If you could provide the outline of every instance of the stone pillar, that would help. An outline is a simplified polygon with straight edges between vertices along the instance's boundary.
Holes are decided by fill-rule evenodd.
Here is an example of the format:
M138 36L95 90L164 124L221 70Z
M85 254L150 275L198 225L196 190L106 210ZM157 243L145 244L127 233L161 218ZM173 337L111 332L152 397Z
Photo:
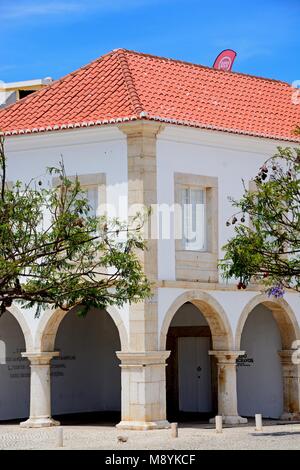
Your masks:
M148 248L137 253L147 278L155 285L158 279L157 256L157 222L156 215L157 193L157 160L156 155L157 135L165 127L161 123L142 121L121 124L119 128L127 137L128 184L128 209L129 219L142 210L152 209L152 215L148 218L144 228L144 237ZM129 350L137 352L158 350L158 329L157 306L157 289L153 288L153 298L130 306L129 321Z
M158 277L157 222L157 135L165 126L160 123L140 120L135 122L120 124L119 129L127 136L128 192L128 211L129 221L139 211L151 209L152 213L146 222L143 233L147 247L144 251L138 251L137 253L145 274L149 281L153 284L152 297L139 303L130 305L129 318L129 352L116 353L121 361L122 377L122 419L118 427L126 429L148 429L169 427L169 423L166 420L166 392L165 375L166 359L170 353L165 351L158 351L158 322L157 291L155 287Z
M59 355L59 352L27 352L22 354L22 356L28 358L30 361L31 374L30 389L30 416L28 420L20 424L21 427L30 428L55 426L61 424L51 418L51 393L50 370L50 362L53 357Z
M144 353L132 352L117 352L117 355L121 362L122 404L122 413L121 422L116 426L121 429L128 429L143 430L167 428L171 426L166 419L166 385L165 374L166 360L171 352L168 351L149 351Z
M239 416L237 408L237 390L236 367L236 361L237 357L244 354L244 351L216 351L212 350L208 354L216 356L218 369L218 415L222 415L224 424L240 424L247 423L247 419ZM210 421L214 423L214 419Z
M300 420L300 367L299 360L296 350L283 350L278 352L281 359L283 379L283 392L284 406L283 413L281 417L282 420ZM293 355L296 356L294 361L299 363L293 363Z

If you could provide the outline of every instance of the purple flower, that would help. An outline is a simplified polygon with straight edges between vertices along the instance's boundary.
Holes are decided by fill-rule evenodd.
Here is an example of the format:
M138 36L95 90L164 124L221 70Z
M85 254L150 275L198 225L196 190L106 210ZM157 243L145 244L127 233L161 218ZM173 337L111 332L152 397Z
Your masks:
M272 286L267 292L268 292L268 296L274 296L276 299L281 298L283 297L285 292L282 286L280 285L274 285L276 286Z

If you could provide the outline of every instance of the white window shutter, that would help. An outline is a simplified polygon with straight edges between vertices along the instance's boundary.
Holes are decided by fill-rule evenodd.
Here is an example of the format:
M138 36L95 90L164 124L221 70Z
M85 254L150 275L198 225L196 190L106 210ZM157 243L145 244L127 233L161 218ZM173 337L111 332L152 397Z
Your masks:
M182 192L183 210L183 246L185 250L204 251L206 247L206 222L205 199L205 190L201 189L188 188L184 188Z
M86 194L90 208L90 210L89 215L93 217L97 215L98 205L98 187L96 186L86 187L85 190Z

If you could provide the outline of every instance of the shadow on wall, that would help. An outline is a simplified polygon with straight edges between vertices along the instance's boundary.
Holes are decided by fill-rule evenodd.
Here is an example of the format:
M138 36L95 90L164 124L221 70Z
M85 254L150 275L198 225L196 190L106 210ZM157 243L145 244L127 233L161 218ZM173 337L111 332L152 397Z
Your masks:
M241 416L253 417L256 413L260 413L266 418L279 418L283 411L283 383L281 362L278 353L282 348L280 333L279 329L271 311L263 305L259 305L253 309L246 321L242 334L241 345L241 350L246 351L246 356L238 358L237 373L238 409Z
M121 411L121 377L119 363L115 353L121 349L119 334L116 326L108 313L104 311L93 309L83 318L78 316L75 308L64 317L59 327L55 343L55 350L60 350L60 357L52 359L51 372L52 415L106 411Z
M30 368L28 359L21 357L21 352L26 351L24 336L22 331L17 321L12 314L6 311L0 318L0 410L0 421L27 418L29 414L30 382Z

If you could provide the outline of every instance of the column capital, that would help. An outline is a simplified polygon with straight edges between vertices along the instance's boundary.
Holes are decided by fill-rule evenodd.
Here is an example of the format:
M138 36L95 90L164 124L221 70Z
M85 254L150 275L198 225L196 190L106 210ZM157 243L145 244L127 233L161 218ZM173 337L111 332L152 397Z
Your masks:
M36 365L46 365L50 364L51 359L60 355L60 352L58 351L43 352L39 351L38 352L34 351L35 352L27 352L21 353L22 357L27 358L30 360L31 364Z
M300 353L299 349L292 349L290 350L282 350L278 351L278 355L280 356L280 361L281 359L282 366L300 366Z
M135 121L123 123L118 125L119 130L125 134L125 135L134 137L142 135L150 137L151 136L155 137L158 134L165 128L165 124L160 122L145 120L146 119L141 119Z
M235 364L236 362L237 357L241 356L245 354L245 351L227 350L210 350L208 355L216 356L216 359L217 357L219 363L230 364Z
M165 365L166 359L170 356L170 351L158 351L136 352L123 352L119 351L115 353L121 361L121 367L142 367L150 365Z
M292 358L290 357L294 354L293 353L297 352L297 349L291 349L287 350L279 350L278 353L281 358Z

